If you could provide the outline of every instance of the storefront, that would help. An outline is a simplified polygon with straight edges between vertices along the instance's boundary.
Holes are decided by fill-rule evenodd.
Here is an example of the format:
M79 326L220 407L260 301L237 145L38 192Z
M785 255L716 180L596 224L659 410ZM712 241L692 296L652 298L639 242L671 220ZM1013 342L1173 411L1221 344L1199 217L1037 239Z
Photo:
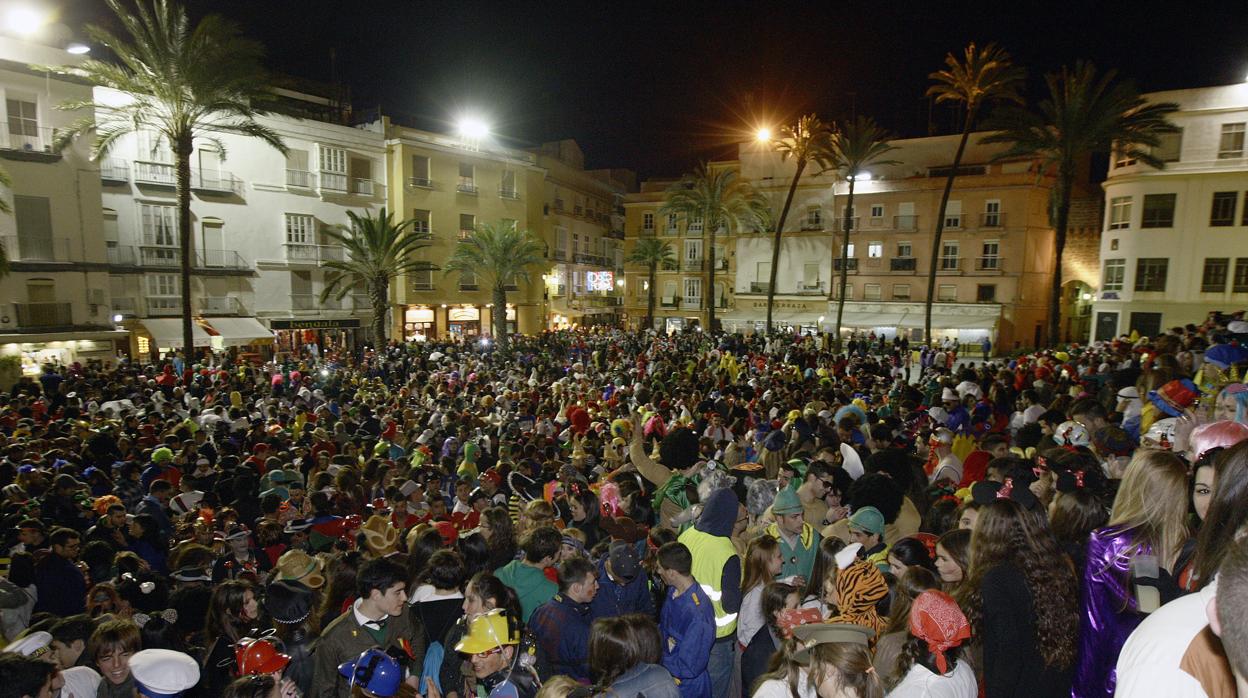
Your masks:
M248 360L256 361L270 358L275 342L275 335L273 331L265 327L253 317L211 317L203 319L210 331L210 345L214 352L234 352Z
M146 318L139 321L136 336L138 356L145 358L152 355L163 356L184 349L182 318ZM197 322L191 321L193 347L197 350L211 347L211 335Z
M9 335L0 335L0 356L19 357L21 374L29 376L37 376L45 365L63 366L78 362L84 365L97 360L105 367L115 366L120 356L127 354L126 348L128 333L120 330L110 331L106 330L71 334L44 334L32 333Z
M917 303L845 301L841 324L841 335L873 333L890 340L899 334L913 341L921 341L925 322L925 304ZM971 304L935 303L932 309L932 333L936 341L948 337L963 345L978 345L986 336L996 341L996 332L1002 318L1002 305L993 303ZM776 299L772 313L773 327L804 334L834 332L837 312L837 301ZM746 313L738 312L721 318L724 329L729 332L762 332L766 327L767 306L765 300L751 301L752 307L742 308Z
M268 322L276 337L277 352L291 352L308 351L316 355L323 355L327 353L354 350L361 331L361 321L356 318L342 318L338 319L273 319Z
M423 305L407 306L404 312L403 336L406 341L413 342L422 342L436 336L435 312L432 307Z
M481 309L473 306L466 307L452 307L447 309L447 333L450 338L461 340L475 338L481 334Z

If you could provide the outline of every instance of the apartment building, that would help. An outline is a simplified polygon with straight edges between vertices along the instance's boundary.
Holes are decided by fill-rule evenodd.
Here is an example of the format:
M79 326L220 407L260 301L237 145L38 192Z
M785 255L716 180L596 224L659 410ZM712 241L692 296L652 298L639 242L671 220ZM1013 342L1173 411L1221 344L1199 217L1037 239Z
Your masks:
M101 188L98 168L88 157L88 145L81 142L59 153L52 146L54 130L68 126L83 114L55 109L64 102L90 100L91 87L73 76L38 66L71 66L82 59L58 48L0 36L0 90L6 117L0 121L0 166L13 182L4 196L13 213L0 215L0 237L9 260L9 273L0 279L0 356L19 356L24 373L37 374L42 364L93 360L113 361L127 334L115 328L110 307L106 252L101 235Z
M218 137L224 153L208 140L197 140L192 158L192 306L196 346L264 353L313 345L324 351L351 346L365 338L372 310L362 289L342 299L319 300L325 281L324 261L345 259L343 247L326 234L329 229L349 226L348 210L367 215L384 205L387 196L384 136L379 123L358 128L330 122L273 114L258 119L281 136L288 149L286 155L258 140L225 133ZM107 280L112 309L132 335L131 351L138 355L181 347L180 245L178 240L173 157L168 143L154 132L142 131L121 138L98 165L103 199L101 242L107 254ZM327 98L283 91L284 101L314 106ZM96 102L125 99L123 95L97 87Z
M1151 102L1176 102L1181 109L1171 117L1181 132L1166 136L1155 154L1166 166L1159 170L1120 155L1113 156L1103 188L1106 202L1100 248L1101 281L1095 295L1093 339L1107 340L1123 334L1154 336L1173 326L1202 322L1210 311L1235 311L1248 306L1248 163L1244 140L1248 119L1248 82L1233 85L1152 93L1144 96Z
M972 135L947 210L938 264L932 334L972 345L988 335L996 346L1008 349L1038 344L1046 321L1054 261L1053 236L1046 209L1053 178L1038 172L1031 161L992 162L1000 146L983 146ZM856 182L851 220L843 332L858 330L921 339L928 266L941 193L958 137L944 136L893 141L898 148L889 155L900 164L875 167ZM834 174L808 170L799 181L782 239L773 317L780 326L813 333L834 329L848 182ZM708 241L697 223L661 216L663 182L648 182L626 202L628 240L649 234L669 238L680 261L674 267L660 271L657 327L675 329L705 317L701 263ZM755 331L764 327L772 259L772 233L758 231L720 231L715 256L723 280L714 289L718 318L728 331ZM793 164L757 143L741 144L736 161L714 165L738 168L742 177L765 195L778 215L793 176ZM628 315L634 323L645 316L644 269L629 267Z

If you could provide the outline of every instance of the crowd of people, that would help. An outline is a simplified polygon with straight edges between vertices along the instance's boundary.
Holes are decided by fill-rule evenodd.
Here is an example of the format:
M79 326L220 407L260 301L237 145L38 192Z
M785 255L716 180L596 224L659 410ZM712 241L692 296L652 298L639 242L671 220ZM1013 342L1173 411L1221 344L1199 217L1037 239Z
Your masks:
M514 339L505 353L481 343L398 343L352 355L304 355L256 366L219 355L49 367L0 395L0 510L7 538L0 552L0 698L132 698L558 697L761 698L1234 696L1248 671L1248 545L1238 542L1248 511L1248 347L1248 322L1214 313L1204 325L1007 357L960 360L955 347L921 347L881 337L855 338L843 353L815 336L563 331Z

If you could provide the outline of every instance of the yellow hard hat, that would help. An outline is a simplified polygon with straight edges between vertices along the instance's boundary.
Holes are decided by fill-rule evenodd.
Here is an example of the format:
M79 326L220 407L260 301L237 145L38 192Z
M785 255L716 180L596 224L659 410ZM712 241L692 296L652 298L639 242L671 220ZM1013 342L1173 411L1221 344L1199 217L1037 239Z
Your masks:
M478 615L471 619L468 632L455 646L455 651L470 654L475 654L487 651L505 645L518 645L520 637L518 629L513 630L509 628L508 620L501 609L494 610Z

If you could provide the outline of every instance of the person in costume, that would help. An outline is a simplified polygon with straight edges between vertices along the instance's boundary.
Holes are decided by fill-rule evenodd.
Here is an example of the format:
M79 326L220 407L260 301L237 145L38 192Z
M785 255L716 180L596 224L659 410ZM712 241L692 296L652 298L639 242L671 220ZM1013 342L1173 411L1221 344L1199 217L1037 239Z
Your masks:
M707 594L692 576L692 557L688 548L680 543L666 543L657 553L658 573L668 587L661 613L660 629L663 645L662 665L675 677L682 698L710 698L712 688L708 665L716 634L716 618L714 608Z

